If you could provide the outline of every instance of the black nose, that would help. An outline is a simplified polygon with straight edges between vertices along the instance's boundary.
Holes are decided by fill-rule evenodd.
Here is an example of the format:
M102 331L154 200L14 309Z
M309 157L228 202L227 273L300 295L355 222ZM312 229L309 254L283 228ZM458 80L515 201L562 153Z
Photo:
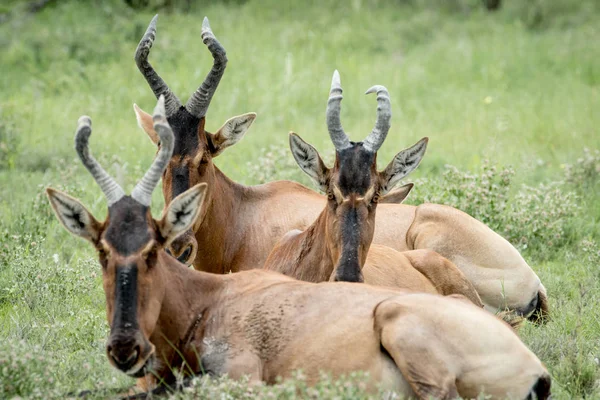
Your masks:
M342 262L336 267L334 281L339 282L364 282L362 272L357 260L350 260L352 261Z
M132 368L136 363L140 355L140 346L136 345L132 347L127 345L123 346L116 344L109 344L107 347L107 352L109 356L117 367L118 368L123 371L126 371Z
M187 262L190 255L192 251L192 245L188 246L184 252L177 258L179 262L185 263Z

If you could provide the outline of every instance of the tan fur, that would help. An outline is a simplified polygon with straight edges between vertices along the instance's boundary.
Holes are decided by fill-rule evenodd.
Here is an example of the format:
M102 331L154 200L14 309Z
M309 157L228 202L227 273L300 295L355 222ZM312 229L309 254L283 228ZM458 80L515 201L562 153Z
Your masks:
M365 283L376 285L398 287L426 293L436 293L444 295L459 294L464 296L477 306L483 307L481 300L474 287L459 269L451 262L434 251L428 250L417 250L402 252L398 252L385 246L371 245L363 271Z
M427 293L452 294L462 294L480 308L484 306L473 286L453 263L431 250L421 250L398 252L385 246L371 245L362 271L365 283L374 285L401 288ZM304 232L300 231L290 232L274 248L264 265L265 269L276 271L297 279L317 283L333 279L335 261L326 243L325 217L323 213L318 220Z
M317 382L320 371L329 371L335 378L356 370L369 372L371 391L379 385L407 396L425 399L436 391L421 389L425 377L433 382L446 382L448 393L471 397L479 387L498 399L511 395L523 399L539 377L548 374L542 364L504 324L475 307L462 301L425 294L413 294L365 285L342 283L311 284L294 281L277 274L258 270L226 275L212 275L187 269L168 257L161 255L161 278L154 283L163 287L149 290L165 292L155 330L149 338L163 358L160 369L154 373L168 382L173 379L171 369L185 363L176 353L183 354L186 365L199 372L198 355L208 372L218 375L226 374L235 379L248 374L252 380L275 383L278 376L289 378L294 370L302 369L309 385ZM403 315L383 316L390 304L401 309ZM428 349L432 357L424 358L418 349ZM194 326L189 340L183 343L182 338ZM178 343L175 349L167 342Z
M546 292L537 275L531 270L518 252L510 243L478 221L464 213L451 207L429 204L425 204L416 208L414 221L407 234L407 243L413 248L430 248L444 255L458 266L468 279L474 284L487 308L494 311L507 308L512 309L525 306L525 299L530 299L539 292Z
M61 220L76 218L86 226L71 233L87 239L100 237L100 243L94 243L99 251L107 308L107 320L112 323L115 307L125 307L115 301L118 269L135 265L136 299L135 321L126 329L111 327L119 333L121 353L132 354L134 368L123 366L130 374L146 373L146 379L137 380L141 389L150 390L156 383L173 384L176 380L174 370L189 376L199 374L227 375L235 379L246 376L253 382L275 383L279 377L289 378L294 370L303 369L308 384L315 384L324 370L337 377L356 371L369 372L371 391L380 388L396 391L402 395L424 399L432 395L442 398L455 396L474 397L482 390L496 398L525 398L541 377L549 386L549 376L543 365L505 324L458 296L445 297L352 283L310 283L297 281L274 272L257 270L221 275L196 271L188 268L164 252L164 245L190 226L191 220L175 212L185 202L186 214L194 215L202 208L203 196L187 196L195 190L199 195L205 186L197 186L176 198L164 214L168 221L151 219L150 210L146 211L149 239L136 250L124 256L103 239L106 231L120 222L107 220L100 225L76 199L70 199L87 216L73 215L62 207L55 210ZM47 191L52 202L60 195L55 191ZM178 229L163 229L165 223Z
M335 182L344 174L350 175L355 167L350 166L348 170L342 170L336 153L336 161L333 168L328 170L321 168L311 170L310 165L304 166L304 170L324 182L324 189L333 196L333 201L328 202L319 216L305 231L293 231L282 238L270 253L264 265L265 269L280 272L297 279L313 282L344 280L344 273L340 269L349 268L349 276L353 278L358 274L358 281L374 285L408 289L419 292L447 295L454 294L462 294L480 308L484 306L474 287L453 263L432 250L416 250L399 252L390 247L372 243L376 222L376 212L379 206L376 199L382 191L380 182L385 182L385 172L377 172L375 157L370 166L370 186L364 188L364 196L349 190L345 196ZM409 184L383 197L387 201L403 201L414 186ZM355 239L344 239L342 221L349 215L355 215L350 229ZM340 261L343 257L344 247L349 255L356 249L358 261L341 266ZM304 144L299 137L293 136L292 152L299 143ZM320 158L316 150L312 149L314 158ZM344 240L357 240L351 244L346 245Z
M197 132L202 146L197 150L197 163L190 163L190 187L203 181L209 185L205 209L190 233L182 235L170 249L176 257L192 244L193 266L198 270L217 273L235 272L261 267L278 240L286 233L295 229L304 230L318 217L326 202L325 197L295 182L279 181L256 186L244 186L230 180L213 164L212 155L206 150L208 133L204 131L205 120L203 118ZM379 204L373 243L388 246L398 251L432 249L455 264L474 286L488 310L518 309L526 306L541 289L540 280L514 247L482 223L455 209L443 205L425 204L418 207L398 204ZM163 180L163 192L166 206L171 200L170 165ZM172 162L180 165L183 161L174 158Z
M507 327L490 314L483 315L480 310L467 303L454 300L453 312L459 312L461 317L452 318L447 314L422 307L425 294L391 298L379 304L375 314L375 329L380 334L382 344L396 362L399 368L410 383L413 390L422 398L455 398L459 395L464 398L476 398L483 387L486 395L492 398L511 398L524 399L529 393L531 387L527 388L532 375L529 367L532 362L539 362L531 352L516 353L516 343L495 340L503 335ZM447 338L452 346L442 345L436 340L428 341L421 338L440 338L446 334L439 331L440 327L449 328L457 341ZM506 365L502 359L510 353L511 361ZM507 393L506 384L514 385ZM477 357L477 365L469 364ZM476 336L479 340L470 342ZM486 353L478 357L480 351ZM461 354L469 354L463 359Z

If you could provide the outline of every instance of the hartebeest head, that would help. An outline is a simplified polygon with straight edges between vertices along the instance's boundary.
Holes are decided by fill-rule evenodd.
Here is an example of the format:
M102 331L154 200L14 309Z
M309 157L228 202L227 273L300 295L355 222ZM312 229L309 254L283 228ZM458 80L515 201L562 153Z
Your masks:
M155 328L165 293L164 270L156 267L160 260L170 259L163 251L177 236L189 228L199 213L206 189L206 184L197 185L175 198L165 210L160 220L153 219L150 210L151 195L172 154L174 141L172 132L165 117L165 99L161 96L154 112L154 130L161 141L158 155L150 168L128 197L113 178L109 176L89 152L88 141L91 134L91 119L85 116L80 118L75 140L77 151L81 160L105 194L108 204L108 218L101 223L77 200L52 188L47 188L47 195L58 218L68 231L91 242L97 250L102 268L103 283L107 304L107 318L111 329L106 349L109 360L115 367L132 376L141 376L153 357L155 349L149 339Z
M365 94L377 93L377 118L372 132L361 142L351 142L345 132L340 121L340 105L342 98L342 90L337 69L334 73L326 112L328 131L336 150L335 164L333 168L326 167L316 149L304 141L294 133L290 133L290 146L294 157L300 168L312 178L327 195L328 199L326 208L328 245L333 259L337 261L335 280L344 281L362 281L361 269L364 264L374 233L375 213L378 202L400 203L408 194L412 188L412 184L405 185L401 189L388 194L397 183L417 167L425 152L428 138L424 138L411 147L398 153L383 171L377 171L376 158L378 150L383 143L390 128L391 110L390 98L387 89L382 86L373 86Z
M184 106L148 62L148 55L156 36L156 17L155 15L137 48L134 60L157 98L161 95L165 95L166 116L175 136L174 150L163 176L163 191L166 207L177 196L196 184L206 182L210 189L206 196L206 203L211 203L216 171L212 160L228 147L236 143L241 139L256 117L256 113L249 113L231 118L213 134L205 130L205 117L211 100L225 70L227 59L225 50L214 35L209 25L208 19L204 18L202 26L202 41L206 44L214 59L213 67L199 88L192 95ZM191 228L168 246L171 253L182 262L189 264L196 258L197 243ZM155 144L160 145L160 139L153 127L152 117L134 104L134 109L140 126ZM202 214L196 223L201 224L203 219Z

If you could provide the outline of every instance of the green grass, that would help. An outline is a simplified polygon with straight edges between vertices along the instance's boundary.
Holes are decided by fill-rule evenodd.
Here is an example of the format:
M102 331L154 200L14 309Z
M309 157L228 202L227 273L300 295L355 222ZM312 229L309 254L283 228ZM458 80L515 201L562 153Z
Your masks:
M498 13L484 13L478 0L427 1L355 0L346 3L313 1L291 4L272 0L244 2L196 3L184 14L176 1L172 12L159 11L158 35L149 60L183 102L196 89L211 66L212 58L200 40L201 20L207 14L214 32L228 51L229 65L207 115L207 129L214 131L231 116L255 110L259 116L243 141L220 156L215 163L233 179L248 184L283 178L307 182L287 150L287 132L294 130L331 160L332 147L326 131L324 112L333 69L340 71L345 98L342 105L342 123L353 139L360 140L371 130L375 117L375 97L362 95L374 83L389 87L394 113L391 133L378 156L383 167L397 151L429 135L428 155L411 178L419 183L410 202L439 201L467 210L515 243L547 286L554 319L544 327L525 326L520 335L552 371L554 398L600 398L600 297L600 153L600 5L594 1L507 1ZM92 150L113 175L121 176L126 189L131 189L155 155L155 148L135 123L132 102L151 112L156 100L132 61L135 48L155 10L133 10L116 0L104 2L57 2L35 15L26 14L16 2L8 2L1 11L14 10L0 28L0 310L0 396L44 397L82 389L124 387L133 382L110 367L103 353L107 329L99 268L90 245L71 237L56 221L42 192L49 184L81 199L101 219L106 213L106 204L98 188L77 161L72 145L77 118L85 113L93 118ZM207 396L227 387L231 396L267 396L267 392L224 380L197 389ZM357 393L329 381L318 389L321 396L359 397ZM303 387L301 378L272 390L269 395L292 399L294 386ZM152 205L157 215L163 205L159 189Z

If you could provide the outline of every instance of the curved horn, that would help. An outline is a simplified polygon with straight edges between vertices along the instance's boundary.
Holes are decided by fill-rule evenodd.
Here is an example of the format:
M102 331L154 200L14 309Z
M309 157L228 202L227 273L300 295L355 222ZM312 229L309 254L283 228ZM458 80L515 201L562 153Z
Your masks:
M336 69L333 74L329 98L328 100L326 112L327 125L330 137L337 151L350 147L350 142L342 127L340 119L340 105L343 97L342 94L343 91L341 86L339 73Z
M132 192L131 197L143 205L150 206L152 194L166 167L169 160L172 156L174 144L174 135L166 119L165 108L165 97L161 95L155 108L153 114L154 128L160 138L160 149L153 163L142 179L136 186Z
M75 138L75 148L82 162L102 190L107 200L109 207L121 199L125 194L123 190L113 178L104 170L93 156L89 153L88 142L92 131L91 126L91 119L87 116L81 116L78 121L78 126Z
M155 15L149 25L136 50L135 57L135 61L138 68L147 81L150 87L157 98L161 95L165 96L166 117L168 117L174 114L181 106L181 102L171 91L167 85L155 71L148 61L148 56L156 36L156 22L159 15Z
M210 27L209 22L207 17L205 17L202 26L202 41L206 44L214 59L213 67L206 77L204 81L198 89L192 95L186 104L186 108L189 113L199 118L201 118L205 116L211 100L224 73L227 62L226 52L214 35Z
M391 115L391 104L388 91L384 86L376 85L367 90L368 91L364 94L377 93L377 100L378 104L377 111L377 118L374 129L363 142L363 146L368 150L372 152L377 152L383 143L387 135L391 125L390 123Z

